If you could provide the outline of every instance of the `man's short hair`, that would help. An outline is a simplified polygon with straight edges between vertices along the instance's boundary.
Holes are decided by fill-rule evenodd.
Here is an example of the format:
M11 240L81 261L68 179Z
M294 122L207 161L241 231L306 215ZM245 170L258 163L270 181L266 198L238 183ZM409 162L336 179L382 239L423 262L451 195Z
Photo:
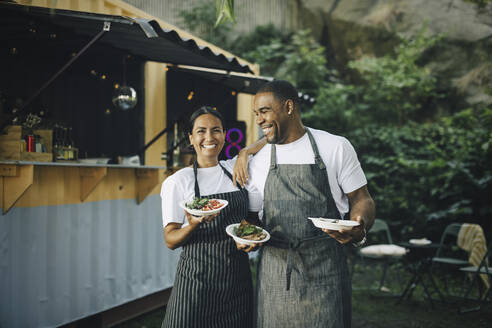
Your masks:
M257 93L265 93L270 92L281 102L288 100L292 100L295 108L299 108L299 99L298 92L294 86L290 82L283 80L275 80L266 83L260 87Z

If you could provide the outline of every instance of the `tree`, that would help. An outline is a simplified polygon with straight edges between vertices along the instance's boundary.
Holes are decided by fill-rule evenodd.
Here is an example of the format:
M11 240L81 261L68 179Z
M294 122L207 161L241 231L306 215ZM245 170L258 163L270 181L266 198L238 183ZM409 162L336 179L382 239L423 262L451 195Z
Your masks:
M329 83L320 84L320 88L316 104L312 110L305 113L303 118L312 126L321 128L334 127L333 132L342 134L372 124L405 126L409 120L419 122L431 119L436 111L438 100L443 97L443 92L439 90L437 80L430 70L420 64L420 60L427 50L436 45L442 37L427 36L424 27L415 37L411 38L400 36L400 43L395 49L395 53L380 57L364 56L357 60L349 62L348 66L356 71L360 76L362 82L358 84L347 84L340 80Z

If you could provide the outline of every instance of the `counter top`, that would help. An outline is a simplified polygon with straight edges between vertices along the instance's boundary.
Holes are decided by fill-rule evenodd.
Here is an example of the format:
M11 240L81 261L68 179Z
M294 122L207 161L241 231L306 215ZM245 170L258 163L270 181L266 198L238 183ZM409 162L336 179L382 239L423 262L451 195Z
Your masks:
M107 164L94 164L75 162L36 162L26 161L4 160L0 160L0 164L11 165L24 165L47 166L52 166L75 167L95 167L118 168L124 168L147 169L162 169L166 170L169 168L165 166L156 166L134 165Z

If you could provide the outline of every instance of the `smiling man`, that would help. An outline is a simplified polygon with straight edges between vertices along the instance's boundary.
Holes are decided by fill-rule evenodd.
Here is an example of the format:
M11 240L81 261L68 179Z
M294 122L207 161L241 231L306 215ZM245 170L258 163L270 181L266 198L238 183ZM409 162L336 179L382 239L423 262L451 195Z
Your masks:
M366 233L373 223L375 214L374 203L367 189L367 182L354 149L347 139L323 131L305 127L301 120L297 90L288 81L274 81L266 84L257 92L254 102L256 121L269 144L259 151L249 163L249 183L263 193L264 207L261 215L266 230L270 232L272 238L262 249L258 271L258 308L257 327L351 327L351 284L343 246L348 243L359 247L364 241ZM361 224L348 231L323 230L316 228L307 217L320 217L341 219L346 217Z

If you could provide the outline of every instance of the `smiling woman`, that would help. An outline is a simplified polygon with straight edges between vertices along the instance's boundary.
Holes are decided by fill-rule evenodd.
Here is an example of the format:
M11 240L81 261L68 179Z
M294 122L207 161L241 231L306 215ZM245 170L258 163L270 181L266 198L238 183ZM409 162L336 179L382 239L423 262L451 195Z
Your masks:
M225 131L223 125L223 119L221 114L210 107L205 106L194 112L190 119L191 130L189 136L190 143L196 151L198 163L200 167L210 167L218 165L218 156L224 145L225 141Z
M193 166L181 169L166 179L162 185L161 191L164 234L166 245L171 249L182 247L173 289L166 311L162 327L191 327L202 326L205 322L212 327L252 327L253 289L247 254L237 249L234 241L226 233L226 227L239 222L249 216L247 211L256 212L261 208L261 199L253 196L259 193L254 189L237 188L233 183L231 174L235 159L219 162L218 157L225 143L225 132L222 115L211 107L201 107L190 116L189 140L196 152L196 160ZM205 198L219 200L223 205L217 213L211 214L201 211L192 215L189 209L185 211L180 204L187 203L195 199L199 202ZM248 147L237 156L247 161L249 152ZM260 147L251 152L258 151Z

